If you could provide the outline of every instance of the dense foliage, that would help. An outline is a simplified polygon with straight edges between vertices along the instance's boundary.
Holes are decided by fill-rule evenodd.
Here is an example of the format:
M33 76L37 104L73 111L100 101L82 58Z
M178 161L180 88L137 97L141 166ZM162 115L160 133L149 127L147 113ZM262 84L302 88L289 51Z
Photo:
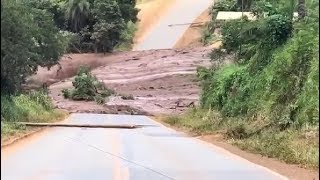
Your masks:
M198 72L203 81L202 107L219 109L224 116L231 117L247 116L254 117L258 115L262 115L272 124L277 125L281 130L291 126L298 127L308 124L316 125L319 121L319 108L318 104L319 98L319 47L318 43L319 37L319 24L318 20L319 16L318 2L314 1L307 1L308 12L306 17L298 21L293 21L291 16L282 9L289 8L280 3L281 6L271 6L273 11L265 16L261 16L255 21L249 21L245 19L235 20L225 23L222 27L222 48L228 53L236 53L236 57L235 64L224 66L218 69L202 69ZM290 2L288 5L292 8Z
M69 0L69 17L67 20L67 25L66 29L75 33L72 37L69 50L72 52L109 52L113 50L113 48L122 43L131 42L133 37L133 33L130 34L130 40L121 39L121 35L127 31L127 24L134 23L137 21L137 15L138 11L135 7L135 0L96 0L92 1L82 0ZM74 2L72 3L77 7L71 8L70 2ZM80 14L79 16L71 16L75 13ZM72 24L76 24L78 26L71 26Z
M297 164L304 167L315 168L319 167L319 51L319 12L318 1L310 0L306 2L307 7L304 13L304 0L294 1L280 0L259 0L250 2L249 10L257 14L257 20L251 21L245 18L239 20L221 21L219 25L222 44L222 48L212 50L210 56L213 62L213 66L209 68L198 68L198 76L202 81L202 88L201 107L192 109L183 115L167 117L164 122L183 128L199 135L212 133L221 135L231 143L243 149L269 157L276 158L289 163ZM228 11L239 11L239 7L235 0L219 0L211 11L215 14L217 9ZM217 28L214 19L208 26L203 37L204 43L211 39L210 27ZM293 11L298 11L298 18L293 17Z
M103 82L98 81L96 77L90 73L90 72L89 68L85 67L81 67L79 71L75 77L74 81L72 82L74 89L68 90L70 89L63 89L62 91L63 95L65 98L69 98L75 100L82 100L91 101L95 100L97 103L102 104L106 101L105 100L104 98L109 96L114 93L112 90L106 88Z
M65 43L57 27L55 27L51 14L47 11L44 11L35 7L26 6L21 2L17 1L3 0L1 2L1 80L1 92L13 92L19 89L26 77L36 72L38 66L47 66L49 67L57 63L60 57L64 51Z
M39 66L49 68L57 63L61 56L67 52L103 52L112 51L114 47L119 46L123 44L130 49L135 28L136 16L138 12L135 8L135 0L1 0L1 141L21 133L29 131L27 127L14 123L18 121L43 122L48 122L60 119L67 114L55 109L48 94L44 91L38 92L22 92L22 86L28 76L34 74ZM87 71L80 72L73 82L76 89L70 90L65 90L64 95L77 100L94 100L99 103L103 103L105 97L114 92L107 89L93 76Z
M1 92L12 93L19 91L26 78L36 72L39 66L46 67L50 67L58 63L59 58L66 52L109 52L123 43L130 47L132 41L132 37L135 30L134 24L137 20L136 16L138 12L135 6L135 0L20 0L14 1L6 0L2 0L1 5Z

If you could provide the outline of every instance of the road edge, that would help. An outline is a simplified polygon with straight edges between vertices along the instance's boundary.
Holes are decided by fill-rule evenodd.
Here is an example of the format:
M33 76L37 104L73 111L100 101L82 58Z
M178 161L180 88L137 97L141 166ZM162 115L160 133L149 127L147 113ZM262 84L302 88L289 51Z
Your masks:
M8 141L3 143L2 145L1 143L1 149L5 148L20 141L29 137L46 129L47 128L43 128L43 127L41 128L35 128L34 130L30 130L30 131L23 134L22 135L12 139L13 140L8 140Z
M19 136L12 139L13 140L8 140L2 143L1 144L1 149L5 148L9 146L17 143L31 136L41 132L47 129L47 127L37 127L32 130L31 129L28 131L20 135L17 135ZM69 119L71 114L71 113L68 112L66 115L66 116L56 122L63 122Z
M185 132L178 131L170 127L170 125L166 124L164 124L156 120L156 116L150 116L146 117L148 118L154 123L172 132L181 134L191 138L191 139L200 144L201 144L205 145L222 153L230 157L238 160L252 165L265 170L270 173L284 180L289 180L289 178L284 175L283 175L260 164L257 164L246 159L236 154L235 154L228 150L222 147L218 146L214 144L197 138L191 136Z

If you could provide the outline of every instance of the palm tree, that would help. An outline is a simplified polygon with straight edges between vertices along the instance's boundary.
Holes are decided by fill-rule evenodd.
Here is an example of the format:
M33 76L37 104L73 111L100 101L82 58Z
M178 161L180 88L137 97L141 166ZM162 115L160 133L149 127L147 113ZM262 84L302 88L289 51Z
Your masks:
M66 14L66 15L71 25L72 30L75 32L79 32L86 24L85 24L87 20L89 12L90 4L87 0L69 0L67 7Z

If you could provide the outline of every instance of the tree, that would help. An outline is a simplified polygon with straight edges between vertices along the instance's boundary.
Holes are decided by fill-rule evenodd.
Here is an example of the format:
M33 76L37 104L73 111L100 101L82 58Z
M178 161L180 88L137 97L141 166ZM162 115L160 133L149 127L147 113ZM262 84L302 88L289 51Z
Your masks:
M306 7L305 0L298 0L298 18L299 20L304 19L304 18L306 15Z
M54 21L56 26L61 29L66 30L66 19L65 14L67 2L66 0L19 0L22 2L26 5L30 6L32 8L40 9L46 11L52 15Z
M59 32L58 28L55 27L51 14L46 11L28 6L20 1L2 0L1 3L1 79L1 92L12 93L19 90L26 77L36 72L38 66L49 67L57 63L64 50L64 43Z
M74 32L78 32L84 27L87 25L88 15L89 17L90 3L86 0L69 0L67 7L66 14L71 26L71 30Z
M92 39L96 40L95 41L95 51L98 52L110 52L116 44L118 44L120 40L120 36L121 32L125 29L125 23L122 17L122 15L118 4L116 0L110 0L107 2L104 0L95 0L94 3L94 7L93 11L96 22L93 27Z
M134 23L138 20L137 17L137 15L139 11L136 7L135 9L136 4L136 0L117 0L122 16L122 17L126 23L130 21L132 21Z

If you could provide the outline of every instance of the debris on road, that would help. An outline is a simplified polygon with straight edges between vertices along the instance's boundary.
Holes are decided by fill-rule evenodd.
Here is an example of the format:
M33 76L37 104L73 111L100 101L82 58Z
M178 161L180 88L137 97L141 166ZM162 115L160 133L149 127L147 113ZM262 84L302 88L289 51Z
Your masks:
M73 127L90 128L114 128L129 129L140 128L138 127L148 126L146 125L138 125L122 124L118 125L114 124L105 125L101 125L83 124L70 124L52 123L38 123L22 122L18 122L16 123L28 126L45 127Z

